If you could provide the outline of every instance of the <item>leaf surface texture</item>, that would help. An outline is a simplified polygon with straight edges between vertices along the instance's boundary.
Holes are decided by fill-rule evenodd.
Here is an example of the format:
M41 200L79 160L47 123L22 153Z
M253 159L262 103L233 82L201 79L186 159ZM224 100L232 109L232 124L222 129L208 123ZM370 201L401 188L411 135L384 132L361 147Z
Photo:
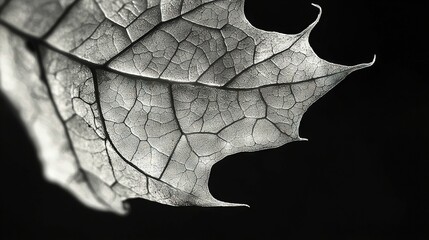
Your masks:
M38 1L20 0L0 1L0 88L17 109L35 143L47 177L68 189L85 204L98 209L120 213L127 212L123 201L130 198L140 198L175 206L241 206L214 199L208 188L210 170L215 163L232 154L274 148L293 141L301 141L298 130L301 118L309 107L353 71L370 66L372 63L349 66L334 64L319 58L309 45L309 35L321 16L299 34L290 35L260 30L252 26L244 17L244 0L42 0Z

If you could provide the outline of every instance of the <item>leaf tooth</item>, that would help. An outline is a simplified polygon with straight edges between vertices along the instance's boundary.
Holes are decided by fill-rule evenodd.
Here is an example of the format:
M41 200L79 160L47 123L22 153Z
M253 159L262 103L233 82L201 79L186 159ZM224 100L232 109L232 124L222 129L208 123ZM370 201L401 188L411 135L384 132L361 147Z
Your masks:
M312 6L317 7L319 11L318 15L314 21L306 28L296 35L299 36L297 42L301 39L306 39L307 42L309 38L312 31L318 23L320 21L322 14L322 9L319 5L315 4L312 4ZM311 48L311 47L309 43L308 43L310 50ZM295 42L293 45L294 45L297 43Z
M236 203L232 203L221 201L216 199L212 196L209 196L202 202L197 203L201 206L206 207L245 207L249 208L251 207L247 204Z
M308 33L311 32L318 23L320 21L322 14L323 11L322 10L321 6L313 3L311 5L317 8L318 8L319 12L317 17L313 23L308 26L302 33L304 33L304 34L308 32Z
M304 35L307 34L307 38L309 36L311 32L320 20L323 12L322 8L320 5L313 3L311 5L319 9L319 13L315 21L311 24L304 30L300 33L300 35ZM374 57L372 61L368 63L358 64L353 66L349 66L349 74L355 71L370 67L375 63L376 59L376 55L374 55Z

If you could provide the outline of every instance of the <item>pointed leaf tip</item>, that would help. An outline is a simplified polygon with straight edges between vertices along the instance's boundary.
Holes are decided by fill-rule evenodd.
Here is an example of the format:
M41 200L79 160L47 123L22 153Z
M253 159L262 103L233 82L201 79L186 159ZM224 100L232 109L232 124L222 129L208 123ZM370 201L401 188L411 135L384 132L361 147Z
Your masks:
M359 64L353 67L352 68L352 72L355 71L370 67L374 65L376 61L377 56L375 55L374 54L373 60L371 62Z
M374 65L377 59L377 55L375 53L372 61L372 62L369 63L369 67L370 66Z

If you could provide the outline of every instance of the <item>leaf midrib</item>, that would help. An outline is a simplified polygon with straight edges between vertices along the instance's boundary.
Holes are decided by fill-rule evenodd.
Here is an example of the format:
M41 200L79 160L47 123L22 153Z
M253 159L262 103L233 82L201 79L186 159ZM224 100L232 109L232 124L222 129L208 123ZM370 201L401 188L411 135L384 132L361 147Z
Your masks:
M76 0L64 11L60 18L47 33L42 36L41 38L33 36L18 29L9 23L0 18L0 25L2 25L18 35L37 44L41 45L55 52L68 57L74 61L87 66L91 68L121 75L132 79L148 81L159 81L170 84L185 85L199 87L205 87L214 88L231 91L248 91L277 86L288 86L308 82L346 72L349 70L329 74L322 76L305 79L298 82L268 84L249 88L236 88L228 87L231 83L250 69L259 64L270 60L272 57L291 49L305 34L310 29L306 29L302 32L298 34L298 38L287 48L262 61L255 63L238 73L223 86L214 86L201 83L197 81L195 82L178 82L162 78L153 78L131 74L110 68L108 65L119 56L134 46L134 43L143 39L160 28L164 24L178 19L206 5L215 3L215 2L220 0L215 0L211 2L203 3L196 8L176 17L160 23L148 32L128 46L105 63L99 64L88 61L63 50L57 48L46 41L46 38L54 31L58 24L80 0ZM0 14L2 9L8 5L9 1L4 4L0 9Z

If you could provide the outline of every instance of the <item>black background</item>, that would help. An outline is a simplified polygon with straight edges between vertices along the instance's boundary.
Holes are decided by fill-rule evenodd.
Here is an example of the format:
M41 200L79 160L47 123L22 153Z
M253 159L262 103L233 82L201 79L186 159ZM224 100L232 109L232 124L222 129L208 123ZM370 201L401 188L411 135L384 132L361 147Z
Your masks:
M324 8L322 19L312 34L310 42L320 57L333 62L348 65L371 61L375 53L378 61L373 67L352 74L331 92L312 106L303 119L300 131L302 137L309 138L309 142L292 143L274 150L240 154L228 157L214 167L210 180L210 187L214 196L225 201L248 203L252 208L222 208L170 207L143 200L131 200L131 213L125 217L93 211L83 206L64 190L45 181L33 147L16 116L2 96L0 121L1 233L2 239L36 239L43 237L60 239L196 239L429 239L429 155L428 106L429 80L425 73L429 65L425 32L429 32L428 3L415 4L409 1L314 1ZM299 33L317 17L317 9L310 5L311 1L255 1L247 0L246 13L250 21L259 28L286 33Z

